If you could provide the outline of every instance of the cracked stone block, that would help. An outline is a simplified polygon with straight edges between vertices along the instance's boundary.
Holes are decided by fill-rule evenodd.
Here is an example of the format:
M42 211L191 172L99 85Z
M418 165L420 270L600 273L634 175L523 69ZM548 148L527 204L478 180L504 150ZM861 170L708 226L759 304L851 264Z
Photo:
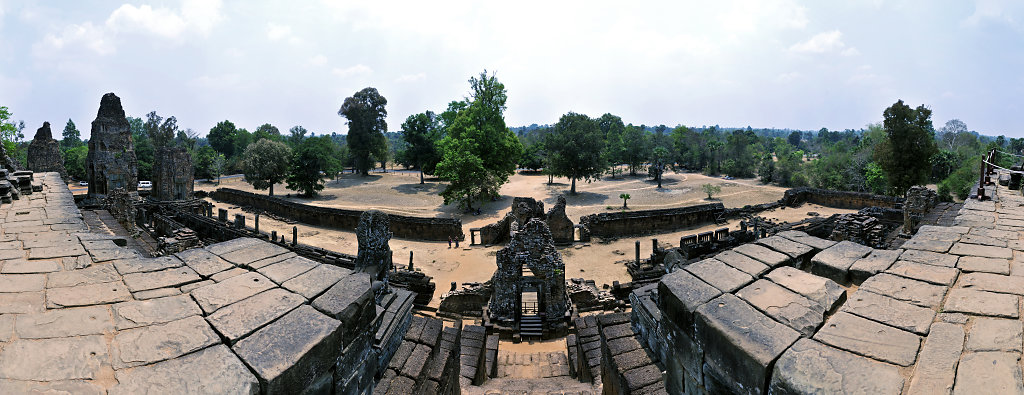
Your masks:
M720 295L721 291L704 282L686 271L677 271L663 276L659 283L659 294L662 299L662 307L665 317L675 322L686 333L692 336L694 324L693 313L702 305Z
M930 251L940 253L947 253L954 243L951 241L937 240L925 238L919 238L915 237L902 245L901 248L911 250L919 250Z
M269 279L257 273L249 272L249 273L233 277L218 283L195 289L190 293L206 314L210 314L218 309L262 292L275 286Z
M178 267L159 271L152 272L125 274L122 279L131 292L136 292L169 287L176 287L188 283L200 281L201 279L197 273L188 267Z
M135 259L140 257L139 253L133 250L119 247L120 248L96 249L89 250L89 253L95 262L103 262L115 260L126 260Z
M83 269L52 273L48 275L47 288L53 288L70 287L82 285L106 283L119 281L121 278L111 265L98 265Z
M936 266L913 262L900 260L890 267L886 272L904 277L928 282L933 284L949 286L953 284L959 274L959 270L955 268Z
M264 393L275 393L298 392L310 386L321 376L329 373L335 362L340 345L340 340L337 332L340 325L338 321L324 315L307 305L303 305L237 343L232 348L235 352L257 375Z
M265 241L254 238L239 238L210 245L205 248L208 251L218 255L222 255L237 250L260 244L266 244Z
M141 258L120 260L113 263L113 265L120 274L125 275L132 273L151 272L180 267L184 264L181 260L174 256L165 256L156 258Z
M153 393L183 394L188 393L230 394L257 394L260 388L258 380L240 360L225 345L217 345L188 355L154 364L116 372L117 384L109 390L109 395Z
M312 299L326 290L337 282L342 278L352 273L351 270L328 264L322 264L305 273L285 282L281 286L299 294L308 299Z
M824 312L831 311L846 299L846 290L832 280L807 273L791 267L778 267L768 274L766 278L818 304Z
M312 306L327 315L340 321L342 326L342 343L347 346L354 336L367 328L376 313L373 301L373 292L371 288L371 276L365 273L355 273L344 277L312 302Z
M0 354L0 370L5 378L18 380L49 381L99 378L100 372L108 358L107 343L102 335L33 340L23 339L7 343Z
M218 310L206 318L216 330L233 344L239 340L267 324L291 311L305 302L305 298L280 288L274 288L225 307Z
M926 335L936 315L934 310L918 306L885 296L866 291L856 291L843 306L841 310L858 316L921 335Z
M939 322L932 325L930 332L923 345L907 392L909 395L928 394L949 394L953 388L956 368L963 351L965 336L963 326Z
M811 236L804 232L798 231L785 231L777 234L777 235L814 248L819 250L823 250L832 246L837 243L834 241L822 239L814 236Z
M0 274L0 293L15 293L26 292L41 291L45 288L46 278L45 274Z
M180 295L139 301L124 302L113 305L114 324L118 330L122 330L174 321L194 315L201 315L202 311L189 295Z
M19 338L26 339L33 339L52 338L102 334L113 329L109 309L105 306L93 306L87 307L52 310L46 312L18 315L15 330Z
M978 318L972 326L965 346L967 350L974 351L1011 351L1022 352L1022 323L1018 320L991 318Z
M316 267L319 263L304 257L297 256L285 260L262 267L258 271L276 283L281 284Z
M1009 318L1019 318L1019 297L1015 295L990 292L970 289L954 288L949 291L949 294L943 307L943 312L964 313L974 315L1004 317Z
M831 317L819 331L815 334L814 339L821 342L844 350L902 366L911 366L916 359L920 344L920 339L917 335L844 312L839 312Z
M291 252L288 249L268 242L262 242L257 244L219 255L225 260L239 266L247 266L252 263L265 259Z
M900 300L906 301L919 306L931 308L938 308L942 301L946 291L945 287L905 278L886 273L881 273L870 278L863 283L859 289L864 290L891 297Z
M46 273L57 272L63 270L61 263L56 260L34 260L17 259L4 262L0 273L9 274L19 274Z
M120 331L115 337L111 345L113 365L116 369L148 364L178 357L220 342L220 339L201 316L192 316L164 324L159 324Z
M770 392L777 394L809 394L813 393L828 394L852 393L871 394L900 394L903 388L904 380L897 366L891 365L833 348L810 339L799 340L783 354L776 362L770 385Z
M222 282L228 279L241 275L246 274L251 272L243 268L236 267L234 268L217 273L211 276L210 279L217 282Z
M118 281L109 283L91 284L60 288L50 288L46 290L46 304L47 308L54 308L115 303L130 300L131 296L128 289L123 282Z
M181 291L175 287L168 288L161 288L155 289L136 292L132 293L132 296L137 300L147 300L151 299L167 297L171 296L180 295Z
M685 266L684 269L709 284L717 288L723 292L733 292L754 280L750 275L714 259L705 259Z
M1010 260L992 258L969 256L965 256L960 258L956 266L965 272L985 272L1006 275L1010 274Z
M849 241L842 241L817 254L811 259L811 273L834 280L839 283L844 283L848 282L848 273L852 265L857 261L865 257L874 250L870 247L865 246Z
M293 252L288 252L286 253L269 257L251 263L246 266L249 268L255 270L283 261L297 257L299 256Z
M204 277L209 277L217 273L234 268L234 265L222 259L218 256L205 249L191 249L174 254L188 266L194 270L200 275Z
M792 258L786 255L763 246L755 244L745 244L734 248L731 250L746 255L763 263L772 268L792 263Z
M790 257L801 261L814 251L814 248L788 239L780 236L774 236L757 240L757 243L768 247L776 251L784 253Z
M971 352L963 355L957 368L955 384L953 391L953 395L970 395L977 394L980 389L1000 394L1019 394L1023 392L1024 384L1021 373L1020 362L1021 354L1013 352Z
M852 280L855 284L860 284L868 278L889 268L899 257L903 250L879 250L875 249L867 257L857 260L850 268L849 273Z
M959 257L955 255L935 253L936 252L917 250L906 250L900 255L900 259L903 260L921 263L937 266L951 267L955 267L959 258Z
M735 294L762 312L806 336L811 336L824 319L824 311L821 306L793 292L771 282L761 279L745 287Z
M989 273L976 272L974 273L965 273L960 276L960 281L958 286L975 290L1021 295L1024 294L1024 277L1018 276L1006 276Z
M950 254L968 256L976 256L1001 259L1013 259L1012 250L1008 248L973 244L961 243L959 242L954 244L950 251Z
M714 259L718 260L743 272L755 278L768 271L769 267L763 263L747 256L739 253L728 250L729 251L724 251L715 256Z

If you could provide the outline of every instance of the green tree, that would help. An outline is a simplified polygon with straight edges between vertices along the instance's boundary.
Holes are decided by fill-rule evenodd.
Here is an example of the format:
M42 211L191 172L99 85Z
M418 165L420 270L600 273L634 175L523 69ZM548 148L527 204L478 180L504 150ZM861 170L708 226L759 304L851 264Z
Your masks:
M81 139L81 132L77 128L73 121L69 117L69 119L62 133L61 148L68 150L82 145L83 143Z
M350 152L355 161L355 167L364 177L373 166L375 158L386 160L387 152L387 142L384 134L387 130L386 118L387 112L385 108L387 101L374 87L368 87L357 92L351 97L347 97L337 113L347 119L349 129L346 141Z
M241 161L239 157L244 151L253 141L253 135L244 128L238 128L235 133L232 151L235 157L234 163L237 165L235 170L241 170Z
M669 165L671 155L667 147L663 145L656 145L652 151L649 172L649 176L654 177L657 184L657 188L662 188L662 183L663 175Z
M138 176L138 180L152 180L152 172L155 155L155 148L152 140L148 132L146 122L137 117L127 117L129 124L129 129L132 135L135 150Z
M630 124L625 127L621 136L621 152L625 153L619 160L628 165L629 169L630 175L636 175L636 172L649 157L651 148L649 136L643 127L637 127Z
M542 141L536 141L529 144L523 143L524 148L522 156L518 163L521 168L528 169L532 171L537 171L543 168L547 159L547 154Z
M584 179L588 181L599 178L607 166L602 152L605 146L604 138L597 121L585 115L570 112L562 116L554 126L553 131L545 136L544 144L548 149L548 167L551 175L570 178L571 182L570 194L576 195L576 179Z
M311 197L324 188L323 177L327 174L337 171L339 165L337 161L336 146L329 136L308 137L293 151L287 178L287 188L300 192L307 197Z
M269 189L269 195L273 196L273 186L285 180L289 171L289 162L291 158L291 150L286 144L266 138L263 138L249 145L244 151L242 164L245 180L258 190Z
M713 185L709 183L707 184L702 184L701 188L702 188L703 192L708 195L707 200L713 200L713 195L721 193L721 187L717 185Z
M801 142L802 137L802 133L799 131L794 131L792 132L791 132L787 139L787 142L791 145L795 147L799 147Z
M290 134L287 139L288 145L294 150L306 137L308 130L301 126L297 125L289 129Z
M210 145L215 150L223 154L227 157L234 157L235 143L237 132L237 128L232 122L225 120L220 122L211 129L207 137Z
M630 194L626 193L623 193L619 195L619 198L623 199L624 203L623 204L623 209L627 209L627 201L631 198Z
M201 147L193 153L194 173L194 177L198 179L206 179L211 181L220 176L214 172L214 166L218 156L223 157L223 155L219 153L210 146L206 145Z
M281 141L282 137L280 132L278 128L268 123L259 126L253 133L253 140L254 142L258 141L262 139L267 139L273 141Z
M884 111L883 125L887 138L876 147L875 158L884 171L891 187L891 193L898 196L902 195L912 186L927 182L931 169L930 159L937 151L931 119L931 110L922 105L914 109L904 104L901 99Z
M64 152L64 164L69 176L77 180L84 180L87 178L86 163L88 148L86 145L79 145Z
M770 152L762 154L760 163L758 171L758 175L762 183L767 184L771 183L774 179L775 167L774 155Z
M0 106L0 138L9 157L16 161L19 156L20 150L18 143L23 137L21 131L23 128L23 121L19 126L10 121L12 114L7 107ZM0 163L0 167L10 166L15 164L8 164Z
M410 115L402 125L402 136L408 147L404 152L404 159L415 165L420 171L420 184L424 184L424 173L433 173L438 161L440 161L440 156L435 144L441 137L437 116L431 111Z
M872 162L867 165L867 167L865 176L867 189L876 194L884 194L888 187L888 182L885 176L885 173L877 163Z
M515 171L517 161L521 158L523 147L514 133L507 128L503 117L507 96L504 86L492 75L488 75L485 70L478 77L470 77L471 97L460 103L451 103L447 112L441 114L442 123L446 126L446 135L440 143L442 158L436 169L436 174L450 183L441 194L447 204L458 201L461 207L471 208L473 200L486 197L497 197L499 189Z

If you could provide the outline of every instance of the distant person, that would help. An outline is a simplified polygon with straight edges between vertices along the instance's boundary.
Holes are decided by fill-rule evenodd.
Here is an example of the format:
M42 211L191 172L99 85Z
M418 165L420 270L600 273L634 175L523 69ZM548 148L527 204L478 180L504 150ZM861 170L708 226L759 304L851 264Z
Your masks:
M453 238L450 236L449 235L448 242L448 248L451 249L452 247Z
M455 243L455 247L456 249L459 248L459 239L457 238L454 239Z

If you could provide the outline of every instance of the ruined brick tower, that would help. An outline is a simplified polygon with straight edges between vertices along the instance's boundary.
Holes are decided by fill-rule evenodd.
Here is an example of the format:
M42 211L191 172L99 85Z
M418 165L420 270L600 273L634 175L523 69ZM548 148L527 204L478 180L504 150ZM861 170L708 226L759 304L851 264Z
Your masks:
M115 189L122 188L131 193L137 192L137 162L129 124L127 120L119 98L113 93L107 93L102 97L97 117L92 123L87 160L88 196L102 198Z
M28 169L34 172L59 172L63 179L67 180L68 176L64 166L63 159L60 152L58 142L53 139L49 122L44 122L43 126L38 129L27 150L27 161Z
M153 184L151 196L158 200L183 200L190 199L194 190L193 166L191 156L184 147L164 147L158 149L155 156L155 162L153 168Z
M549 227L542 219L532 218L514 233L509 243L497 253L497 269L492 278L494 292L488 306L491 321L501 328L513 329L519 336L548 338L561 335L565 332L569 305L565 283L564 264L554 245L553 238Z

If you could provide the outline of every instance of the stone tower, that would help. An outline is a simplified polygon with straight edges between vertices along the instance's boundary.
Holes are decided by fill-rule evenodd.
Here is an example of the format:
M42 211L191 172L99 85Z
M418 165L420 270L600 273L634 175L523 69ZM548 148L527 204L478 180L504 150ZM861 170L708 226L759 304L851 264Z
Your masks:
M184 147L163 147L157 149L153 169L153 183L151 196L158 200L181 200L190 199L194 190L193 165L191 156Z
M121 188L130 193L137 193L137 162L129 124L127 120L119 98L113 93L107 93L102 97L97 117L92 123L87 160L88 196L98 198L102 198L115 189Z
M541 316L545 337L565 332L567 318L566 314L570 307L565 285L564 264L555 246L549 226L540 218L531 218L514 234L508 244L496 254L497 269L492 278L494 292L488 306L492 322L504 327L513 327L528 315Z
M53 139L49 122L44 122L43 126L38 129L33 139L30 143L27 152L27 164L30 171L37 172L59 172L64 180L68 180L68 176L64 166L58 143L55 139Z

